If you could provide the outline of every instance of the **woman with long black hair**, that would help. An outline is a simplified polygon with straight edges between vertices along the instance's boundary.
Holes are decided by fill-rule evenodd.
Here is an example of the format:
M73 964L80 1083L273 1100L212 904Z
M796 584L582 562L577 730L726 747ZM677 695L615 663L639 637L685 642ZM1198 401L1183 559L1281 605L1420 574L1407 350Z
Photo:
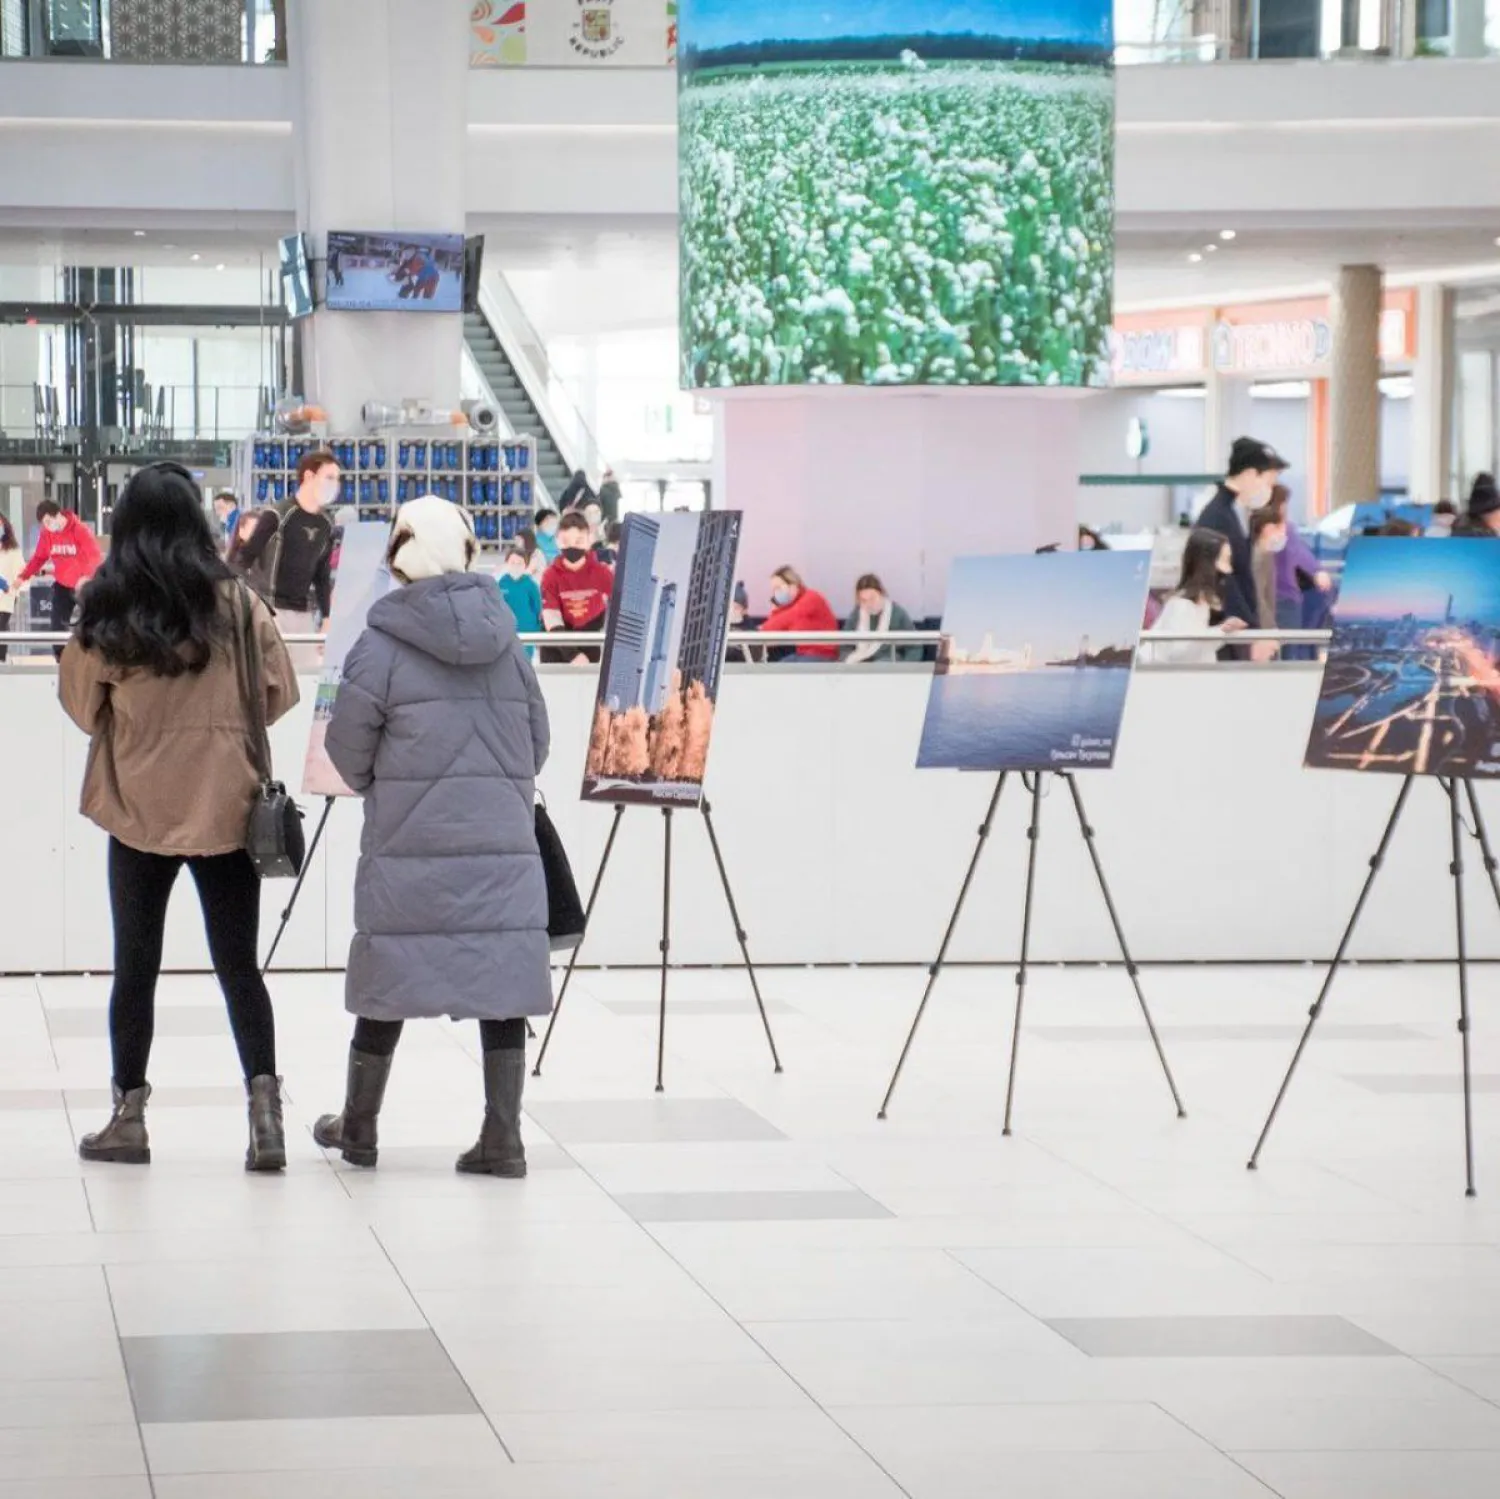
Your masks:
M1188 536L1184 550L1179 585L1168 598L1148 634L1227 634L1246 629L1251 622L1223 616L1223 601L1232 572L1232 557L1229 543L1219 532L1197 527ZM1205 664L1214 662L1218 648L1210 641L1180 640L1149 644L1147 659L1159 664Z
M258 650L265 721L273 724L299 700L295 674L270 612L221 560L196 485L182 466L160 462L132 477L115 509L109 555L83 593L76 630L62 657L60 692L65 711L92 739L83 789L82 812L110 835L108 865L116 956L110 1011L114 1110L105 1128L80 1140L80 1156L89 1161L147 1163L151 1156L145 1120L148 1067L167 907L176 878L185 865L197 886L213 965L226 1001L250 1100L247 1169L267 1172L285 1167L285 1150L273 1011L257 962L261 885L243 844L259 778L253 761L246 650Z

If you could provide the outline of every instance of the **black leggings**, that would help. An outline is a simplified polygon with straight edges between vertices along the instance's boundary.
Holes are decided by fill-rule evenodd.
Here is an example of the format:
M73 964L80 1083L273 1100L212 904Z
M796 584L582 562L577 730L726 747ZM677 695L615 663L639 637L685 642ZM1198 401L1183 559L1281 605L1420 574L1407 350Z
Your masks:
M356 1022L352 1045L353 1049L367 1055L389 1057L393 1055L403 1032L404 1021L383 1021L359 1017ZM524 1049L526 1036L524 1019L514 1018L503 1020L480 1020L482 1049L486 1052Z
M154 999L161 966L165 922L170 896L180 869L186 864L196 883L213 965L225 998L245 1079L276 1073L274 1014L257 958L260 911L260 880L244 851L210 857L163 856L136 851L112 838L109 845L109 880L115 942L115 976L109 1008L114 1082L125 1091L144 1085L154 1033Z

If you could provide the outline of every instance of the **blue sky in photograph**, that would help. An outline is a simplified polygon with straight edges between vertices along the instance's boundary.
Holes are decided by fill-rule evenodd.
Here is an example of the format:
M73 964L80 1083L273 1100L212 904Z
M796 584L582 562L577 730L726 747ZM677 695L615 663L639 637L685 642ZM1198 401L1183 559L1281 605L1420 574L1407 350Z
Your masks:
M1030 642L1037 659L1064 659L1077 653L1082 635L1089 635L1091 651L1107 645L1134 646L1142 624L1151 554L1144 552L1094 552L959 558L953 564L941 628L969 652L979 649L984 635L990 632L998 649L1013 651Z
M683 46L704 49L771 40L809 40L896 35L970 33L1028 40L1046 39L1107 45L1112 35L1112 0L1041 0L1027 5L1015 0L842 0L838 3L800 3L784 0L681 0L679 22Z
M1457 618L1500 624L1500 544L1483 539L1380 538L1357 538L1349 548L1335 616L1340 621L1395 618L1410 613L1421 619L1443 619L1451 593Z

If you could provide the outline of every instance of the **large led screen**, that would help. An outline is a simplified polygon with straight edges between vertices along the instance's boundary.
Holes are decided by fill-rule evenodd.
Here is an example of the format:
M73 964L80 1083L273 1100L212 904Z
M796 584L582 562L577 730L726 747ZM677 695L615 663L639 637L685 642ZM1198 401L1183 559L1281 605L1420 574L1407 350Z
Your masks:
M1113 97L1111 0L828 0L807 6L760 0L682 0L679 107L681 230L680 342L683 382L689 388L796 385L1098 385L1107 383L1113 276Z

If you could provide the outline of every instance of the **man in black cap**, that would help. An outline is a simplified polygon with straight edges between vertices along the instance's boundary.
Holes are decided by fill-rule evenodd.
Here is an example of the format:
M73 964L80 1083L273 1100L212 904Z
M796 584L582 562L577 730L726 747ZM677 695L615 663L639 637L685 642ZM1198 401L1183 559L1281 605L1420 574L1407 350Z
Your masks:
M1476 477L1472 487L1466 513L1453 528L1453 536L1457 537L1493 539L1500 534L1500 493L1492 476L1482 473Z
M1250 516L1269 501L1274 487L1289 465L1269 444L1244 436L1233 443L1226 477L1198 518L1197 526L1223 534L1230 544L1233 569L1224 589L1223 609L1226 617L1240 619L1250 628L1275 629L1276 620L1260 620L1250 532Z

